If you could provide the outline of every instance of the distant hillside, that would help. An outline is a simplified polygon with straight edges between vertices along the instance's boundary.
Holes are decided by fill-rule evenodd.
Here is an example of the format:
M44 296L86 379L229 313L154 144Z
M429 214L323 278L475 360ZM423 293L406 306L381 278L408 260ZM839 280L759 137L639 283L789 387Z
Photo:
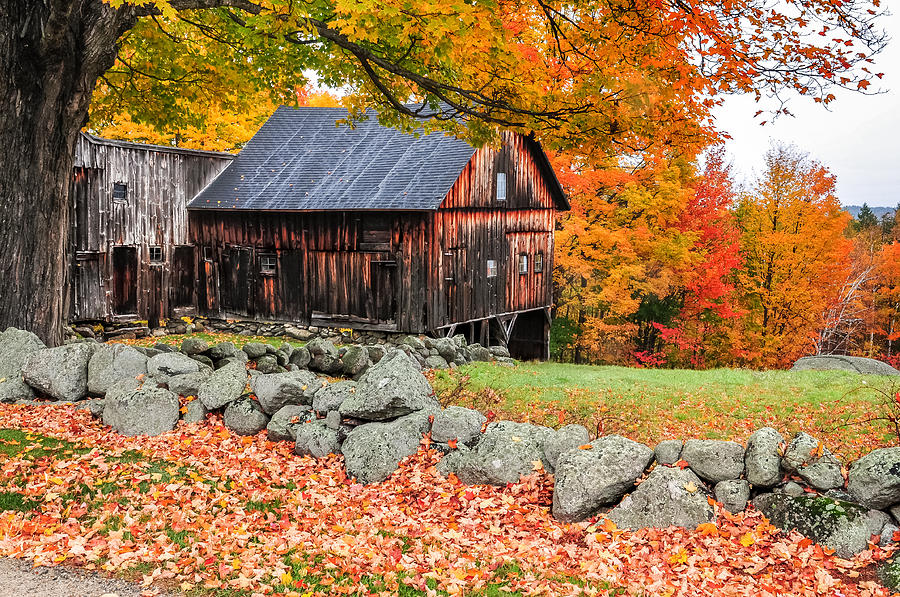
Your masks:
M892 214L895 210L894 208L886 207L880 207L870 206L870 208L876 217L880 219L883 215L888 214ZM851 205L847 206L843 206L843 209L851 214L855 218L858 214L861 208L861 205Z

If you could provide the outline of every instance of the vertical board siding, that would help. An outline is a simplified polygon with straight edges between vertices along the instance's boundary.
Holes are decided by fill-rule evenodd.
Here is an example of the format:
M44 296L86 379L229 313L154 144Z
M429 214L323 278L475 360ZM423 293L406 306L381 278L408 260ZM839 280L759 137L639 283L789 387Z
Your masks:
M428 328L435 329L462 322L486 318L502 314L546 308L551 305L553 237L556 206L548 183L528 140L520 135L504 133L500 149L484 148L477 151L431 219L429 238L429 299ZM506 202L496 199L496 180L498 171L506 174L507 193ZM517 271L519 253L528 254L530 272L521 276ZM544 261L542 273L533 273L533 257L542 252ZM487 260L497 261L497 278L487 278Z
M164 148L96 139L81 135L77 144L72 193L75 214L71 236L74 261L72 319L108 319L120 315L131 315L143 319L159 314L167 315L188 301L174 286L183 284L191 276L191 289L196 285L193 262L185 257L175 259L176 246L188 244L186 203L217 175L232 158L224 154ZM137 252L137 271L134 279L121 281L133 285L136 297L134 304L116 306L114 286L116 278L111 257L114 246L133 246ZM149 246L163 246L163 263L150 265ZM127 184L127 196L123 201L112 198L114 183ZM124 306L134 306L134 313L122 313ZM178 304L169 304L176 294ZM198 298L191 297L190 303L196 304ZM182 272L178 265L189 268ZM88 268L82 275L79 268Z
M387 215L355 212L274 213L198 210L190 212L190 240L202 251L206 250L212 258L201 273L200 286L209 289L213 286L210 277L217 274L222 282L220 288L221 302L201 301L201 314L217 317L241 316L270 321L292 321L305 324L342 325L419 332L425 331L425 214L417 212L398 212ZM278 270L274 276L260 273L260 255L276 255ZM239 281L234 278L240 270L232 255L239 250L249 254L250 267ZM246 296L239 294L238 285L259 289L256 293Z

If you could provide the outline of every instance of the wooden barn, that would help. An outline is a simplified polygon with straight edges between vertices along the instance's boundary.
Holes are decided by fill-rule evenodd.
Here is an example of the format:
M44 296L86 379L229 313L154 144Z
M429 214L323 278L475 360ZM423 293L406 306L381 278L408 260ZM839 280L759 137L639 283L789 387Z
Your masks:
M500 149L476 148L442 133L414 136L381 126L373 119L358 123L355 128L334 125L347 113L337 108L280 108L218 177L188 204L190 242L200 250L198 313L211 317L295 322L305 325L444 335L463 333L484 344L503 342L518 358L546 358L548 354L555 213L569 205L543 150L533 138L505 133Z
M196 307L197 253L188 240L186 204L234 158L232 154L199 151L110 140L82 134L77 144L72 192L74 207L71 241L74 259L70 282L70 320L130 321L147 320L153 323L163 316L195 313Z

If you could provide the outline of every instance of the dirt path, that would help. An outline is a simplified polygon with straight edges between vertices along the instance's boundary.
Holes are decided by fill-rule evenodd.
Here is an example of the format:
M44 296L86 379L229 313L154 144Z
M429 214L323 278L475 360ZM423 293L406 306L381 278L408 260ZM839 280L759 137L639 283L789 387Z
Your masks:
M158 595L154 592L147 593L137 584L110 578L73 568L60 567L50 568L43 567L33 568L30 562L11 558L0 558L0 597L141 597L148 594Z

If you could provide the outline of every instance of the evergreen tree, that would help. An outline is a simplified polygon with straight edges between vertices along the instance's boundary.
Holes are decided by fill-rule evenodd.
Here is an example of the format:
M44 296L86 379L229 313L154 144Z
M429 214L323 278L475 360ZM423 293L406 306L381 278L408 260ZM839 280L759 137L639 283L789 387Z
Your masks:
M864 202L858 214L855 219L855 227L857 231L871 228L879 225L878 220L871 208Z

